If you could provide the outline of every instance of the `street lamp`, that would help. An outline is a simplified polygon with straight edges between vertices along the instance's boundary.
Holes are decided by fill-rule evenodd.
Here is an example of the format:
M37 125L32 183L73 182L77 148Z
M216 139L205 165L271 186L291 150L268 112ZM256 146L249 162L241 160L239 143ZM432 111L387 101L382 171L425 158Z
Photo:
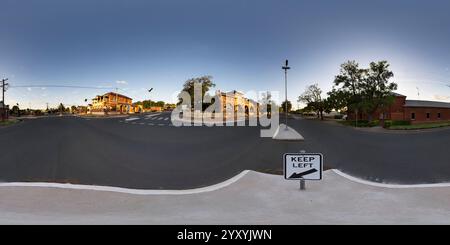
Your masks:
M288 114L288 110L287 93L287 71L291 68L288 65L288 60L285 61L285 66L282 66L282 68L285 72L285 102L285 121L286 129L288 128L287 117L288 117L287 112Z
M153 90L153 88L150 88L148 91L150 94ZM142 104L142 108L144 111L144 101ZM151 103L151 99L149 98L150 101L148 102ZM150 111L151 111L151 110L150 109Z

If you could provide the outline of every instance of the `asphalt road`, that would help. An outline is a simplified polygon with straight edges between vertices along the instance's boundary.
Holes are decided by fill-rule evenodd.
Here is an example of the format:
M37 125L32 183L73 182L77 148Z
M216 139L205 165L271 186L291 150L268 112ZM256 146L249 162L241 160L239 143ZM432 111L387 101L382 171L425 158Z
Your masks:
M282 172L282 153L303 151L324 153L325 167L336 168L355 176L373 181L404 184L450 182L450 159L448 153L450 142L450 129L420 133L392 134L365 132L342 126L318 121L290 119L289 123L305 137L306 142L283 142L259 137L260 127L175 127L171 125L168 113L153 115L141 115L124 118L102 119L89 119L77 117L57 117L28 120L14 126L0 129L0 181L7 182L20 181L73 183L114 186L143 189L185 189L206 186L223 181L247 169L265 172Z

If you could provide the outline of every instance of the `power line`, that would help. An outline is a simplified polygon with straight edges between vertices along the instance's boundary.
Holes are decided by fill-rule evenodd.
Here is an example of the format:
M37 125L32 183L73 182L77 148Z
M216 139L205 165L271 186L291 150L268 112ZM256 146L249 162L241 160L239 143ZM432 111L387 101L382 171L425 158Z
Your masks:
M66 85L12 85L8 87L15 88L37 88L35 87L42 88L72 88L89 89L120 89L117 87L102 87L84 86Z

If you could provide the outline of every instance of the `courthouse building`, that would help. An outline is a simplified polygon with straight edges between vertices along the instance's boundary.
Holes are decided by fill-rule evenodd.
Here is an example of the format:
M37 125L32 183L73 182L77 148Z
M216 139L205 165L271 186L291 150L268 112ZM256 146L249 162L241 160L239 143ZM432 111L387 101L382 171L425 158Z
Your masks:
M230 112L234 114L239 113L244 113L249 116L257 115L258 111L258 103L250 99L244 97L244 94L235 90L229 92L222 92L218 91L215 97L220 99L220 103L222 107L222 111L225 113L230 113Z

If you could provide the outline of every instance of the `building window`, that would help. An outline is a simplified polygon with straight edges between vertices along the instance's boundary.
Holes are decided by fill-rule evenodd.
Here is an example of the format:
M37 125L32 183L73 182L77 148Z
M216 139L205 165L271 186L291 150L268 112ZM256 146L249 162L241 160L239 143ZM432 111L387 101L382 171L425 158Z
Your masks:
M429 119L430 119L430 113L426 113L426 118Z
M437 115L438 119L441 119L441 113L439 111Z
M411 113L411 120L415 120L416 118L415 113Z

